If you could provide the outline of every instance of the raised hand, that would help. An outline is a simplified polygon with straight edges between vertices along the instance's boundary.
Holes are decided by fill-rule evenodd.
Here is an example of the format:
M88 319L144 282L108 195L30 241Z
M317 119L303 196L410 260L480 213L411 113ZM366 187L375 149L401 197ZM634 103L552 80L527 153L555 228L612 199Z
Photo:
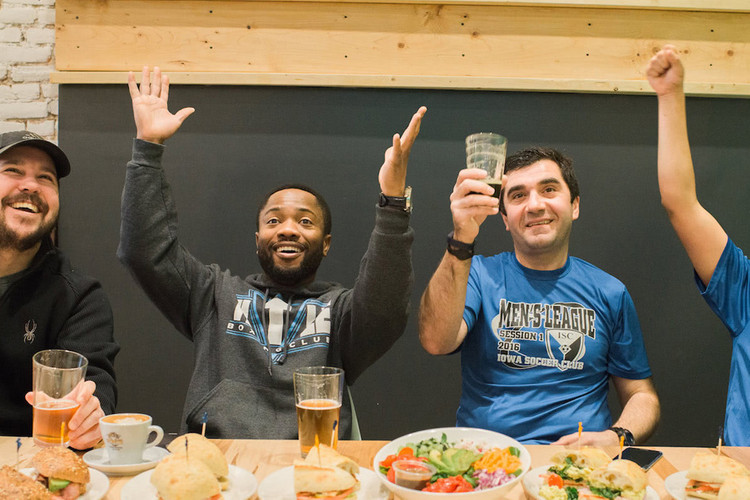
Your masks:
M154 83L150 82L149 67L143 66L140 89L136 83L134 74L130 72L128 78L128 85L132 101L135 122L137 129L136 138L151 142L161 144L178 130L184 120L195 111L193 107L186 107L173 114L169 112L168 107L169 81L167 76L162 74L158 67L154 67Z
M499 199L492 196L494 188L481 181L487 174L484 170L473 168L475 169L465 169L460 171L452 193L450 197L454 228L454 239L466 243L473 243L478 234L479 229L487 216L497 214L499 210Z
M420 128L422 119L427 109L423 105L413 116L402 136L396 133L393 137L393 145L386 150L383 166L382 164L378 177L382 193L387 196L403 196L404 194L407 166L411 148L418 135Z
M658 95L663 95L671 92L682 91L684 76L684 69L678 55L675 47L671 45L665 45L650 61L646 73L649 83Z

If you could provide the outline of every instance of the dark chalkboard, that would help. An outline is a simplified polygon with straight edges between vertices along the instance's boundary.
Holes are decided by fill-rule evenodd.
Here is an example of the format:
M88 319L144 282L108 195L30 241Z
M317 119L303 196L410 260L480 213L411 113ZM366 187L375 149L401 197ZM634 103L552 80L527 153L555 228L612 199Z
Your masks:
M371 229L378 192L377 172L393 132L401 132L420 104L429 108L411 158L408 181L413 186L416 282L409 325L401 341L355 383L353 392L364 439L390 439L418 429L455 425L455 411L460 392L460 369L458 356L433 357L422 351L417 338L416 316L420 295L445 249L445 236L451 228L448 197L463 161L463 138L472 131L497 131L509 137L509 150L540 144L558 148L574 158L581 187L581 217L574 225L571 252L618 277L629 287L639 313L662 406L662 423L650 443L661 445L714 445L723 419L731 345L729 335L697 293L688 260L660 205L656 179L656 99L652 96L410 90L203 86L172 86L171 109L192 105L198 110L169 142L165 162L179 208L182 243L205 262L217 262L241 276L259 270L254 249L255 211L260 196L274 186L291 181L309 183L325 195L333 211L333 247L317 276L352 286ZM115 258L119 234L119 200L134 130L126 84L118 86L62 85L60 91L60 143L72 161L72 174L62 182L61 245L80 269L99 278L110 295L115 314L116 336L123 347L117 363L121 410L149 412L166 430L177 431L186 387L192 370L192 347L158 313ZM750 211L744 180L750 161L747 118L750 114L750 100L690 98L688 110L700 198L740 246L750 247L746 216ZM487 255L512 248L498 217L485 222L477 247Z

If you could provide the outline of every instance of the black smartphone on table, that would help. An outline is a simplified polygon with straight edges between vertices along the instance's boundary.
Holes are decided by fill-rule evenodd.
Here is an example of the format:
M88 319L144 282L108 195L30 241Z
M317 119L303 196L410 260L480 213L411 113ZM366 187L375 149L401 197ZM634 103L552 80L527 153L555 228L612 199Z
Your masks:
M640 466L644 471L648 471L662 456L664 454L660 451L643 448L631 447L622 449L622 459L626 459L634 462ZM619 454L612 458L617 459L621 457Z

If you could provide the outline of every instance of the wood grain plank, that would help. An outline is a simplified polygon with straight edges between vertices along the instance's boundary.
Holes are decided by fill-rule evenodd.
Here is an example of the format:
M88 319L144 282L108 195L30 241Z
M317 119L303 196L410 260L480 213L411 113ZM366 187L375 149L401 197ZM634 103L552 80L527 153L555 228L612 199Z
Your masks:
M266 75L266 81L276 81L283 75L289 80L313 81L323 74L333 79L329 85L342 86L348 76L357 84L376 80L381 86L417 86L420 79L434 79L444 85L450 82L457 88L508 88L503 83L526 82L522 88L549 90L573 91L638 92L647 60L666 42L677 44L687 67L687 84L700 84L708 94L747 92L750 75L750 13L632 9L584 8L549 6L366 3L330 2L257 2L222 0L57 0L57 22L56 63L58 72L121 72L159 64L168 73L240 75L236 80L245 82L249 75Z

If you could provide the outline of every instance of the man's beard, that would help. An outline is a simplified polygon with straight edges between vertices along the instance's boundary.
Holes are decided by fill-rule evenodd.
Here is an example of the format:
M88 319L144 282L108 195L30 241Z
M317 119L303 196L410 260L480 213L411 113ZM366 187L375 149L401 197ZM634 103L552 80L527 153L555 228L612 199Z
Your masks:
M273 254L270 245L265 244L258 247L257 255L262 269L269 278L276 283L286 286L295 286L306 281L315 275L320 264L323 258L323 243L313 248L308 249L300 265L294 268L282 268L275 265L273 259Z
M0 206L0 241L0 248L11 249L21 252L31 249L50 234L55 227L58 219L54 217L47 221L43 221L41 225L34 231L22 237L16 232L7 226L4 215L5 207L9 207L10 204L21 201L27 201L35 204L40 209L40 213L45 214L48 210L48 206L37 194L22 195L7 197L1 201Z

